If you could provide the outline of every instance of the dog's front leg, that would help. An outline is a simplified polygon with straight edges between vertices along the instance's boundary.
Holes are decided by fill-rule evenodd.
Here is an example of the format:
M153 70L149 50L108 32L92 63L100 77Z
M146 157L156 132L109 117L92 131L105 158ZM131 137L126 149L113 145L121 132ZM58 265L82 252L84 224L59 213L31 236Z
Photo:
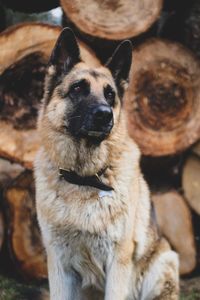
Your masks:
M64 259L64 257L60 251L56 251L56 249L51 249L47 251L48 271L49 280L50 294L50 300L80 300L81 298L81 283L80 279L75 272L66 266L66 262L62 260Z
M131 299L131 281L132 267L132 263L131 256L125 259L117 255L112 258L112 260L107 267L106 281L105 300L124 300Z

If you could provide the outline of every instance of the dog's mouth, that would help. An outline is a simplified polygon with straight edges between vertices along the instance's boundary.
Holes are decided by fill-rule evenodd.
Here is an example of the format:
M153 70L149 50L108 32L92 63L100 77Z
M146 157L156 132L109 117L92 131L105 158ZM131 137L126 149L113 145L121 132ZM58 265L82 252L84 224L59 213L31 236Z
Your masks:
M83 138L86 138L91 141L95 143L99 143L106 139L109 135L112 129L112 126L110 126L103 130L96 130L86 129L83 125L79 131L79 133L78 135Z
M100 137L104 135L106 135L106 133L105 132L93 131L88 131L87 134L88 136L93 137L99 138Z

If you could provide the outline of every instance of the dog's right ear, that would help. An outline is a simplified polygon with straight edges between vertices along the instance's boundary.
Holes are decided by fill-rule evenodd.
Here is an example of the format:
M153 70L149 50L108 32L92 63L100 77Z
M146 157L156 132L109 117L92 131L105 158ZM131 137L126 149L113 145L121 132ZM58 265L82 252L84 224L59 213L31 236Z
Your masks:
M70 28L64 28L58 38L50 57L49 64L50 67L52 65L56 67L56 73L63 73L67 74L72 68L74 65L81 61L80 55L80 51L78 43L75 36L73 32Z

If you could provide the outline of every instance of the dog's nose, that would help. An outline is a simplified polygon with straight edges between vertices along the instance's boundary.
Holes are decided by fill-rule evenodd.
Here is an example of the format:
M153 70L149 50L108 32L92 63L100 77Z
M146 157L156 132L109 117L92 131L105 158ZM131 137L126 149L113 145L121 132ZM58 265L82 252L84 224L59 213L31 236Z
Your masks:
M94 108L93 109L93 113L92 111L93 117L93 118L95 125L106 125L110 123L113 117L112 109L107 105L100 105Z

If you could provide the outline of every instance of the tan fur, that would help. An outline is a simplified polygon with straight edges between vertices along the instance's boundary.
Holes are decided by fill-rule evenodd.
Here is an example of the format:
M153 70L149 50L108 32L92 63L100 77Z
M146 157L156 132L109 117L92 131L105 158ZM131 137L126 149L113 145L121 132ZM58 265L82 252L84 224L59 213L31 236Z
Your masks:
M136 144L129 138L126 128L125 116L119 98L113 110L114 116L114 126L108 138L95 148L89 149L83 139L78 146L73 139L62 127L66 121L63 114L74 108L60 97L67 89L70 83L75 79L86 78L90 81L93 92L101 98L103 84L110 82L117 93L110 71L103 67L94 70L101 75L95 79L90 73L90 69L83 63L79 63L64 78L62 82L54 91L49 101L48 96L48 91L54 71L52 66L46 80L46 90L40 114L38 125L38 131L41 137L41 146L35 161L36 193L38 218L48 258L48 264L51 300L75 300L86 299L125 300L138 299L142 300L159 299L178 299L178 261L177 256L169 247L166 241L159 239L150 217L151 204L148 188L141 174L139 165L140 153ZM95 174L106 166L109 166L101 177L102 181L112 186L114 190L111 195L106 195L102 198L99 190L91 187L83 187L71 184L59 178L58 168L71 169L83 176Z

